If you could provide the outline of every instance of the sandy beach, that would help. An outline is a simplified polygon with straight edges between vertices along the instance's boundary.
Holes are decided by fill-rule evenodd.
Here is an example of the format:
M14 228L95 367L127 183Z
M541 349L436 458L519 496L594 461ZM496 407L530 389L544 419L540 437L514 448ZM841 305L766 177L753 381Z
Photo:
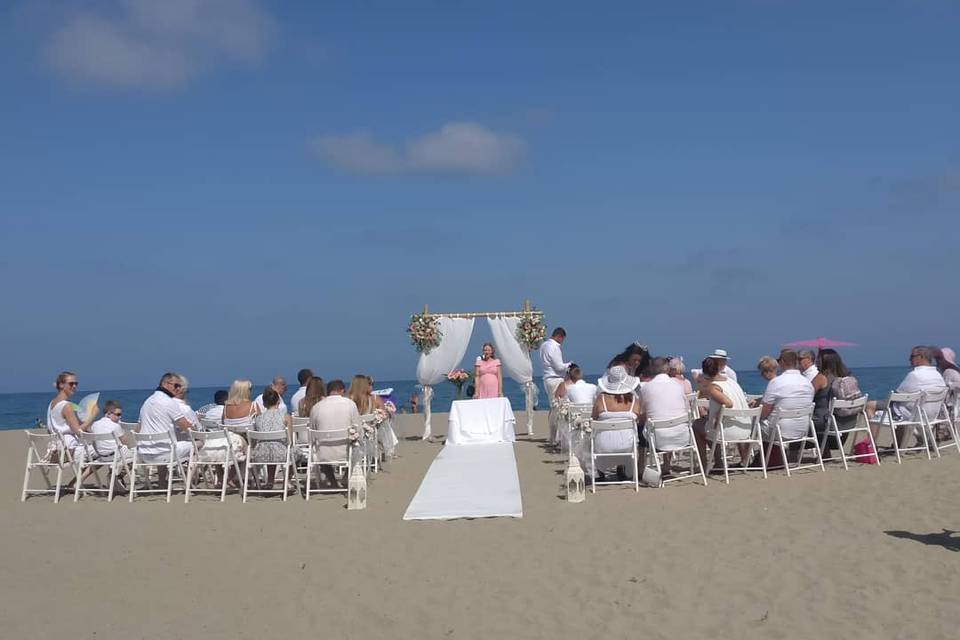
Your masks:
M567 504L560 496L561 457L544 451L541 440L521 438L515 447L523 499L523 518L441 522L403 522L401 517L441 444L404 440L398 458L372 481L367 510L348 513L343 495L301 499L255 498L246 505L234 494L223 505L206 495L186 506L180 494L170 505L154 497L128 504L123 496L109 505L100 496L55 504L46 496L19 502L26 442L22 432L2 432L3 533L0 614L4 638L265 638L270 637L395 638L673 638L738 637L955 638L960 627L960 537L942 533L960 530L960 455L954 452L932 462L912 456L902 466L887 458L882 466L829 466L826 473L804 472L790 479L775 471L770 478L735 476L730 485L673 484L664 489L603 488L581 505ZM421 416L401 416L407 437L421 432ZM435 414L434 431L444 431L446 414ZM537 414L538 434L546 433L545 414Z

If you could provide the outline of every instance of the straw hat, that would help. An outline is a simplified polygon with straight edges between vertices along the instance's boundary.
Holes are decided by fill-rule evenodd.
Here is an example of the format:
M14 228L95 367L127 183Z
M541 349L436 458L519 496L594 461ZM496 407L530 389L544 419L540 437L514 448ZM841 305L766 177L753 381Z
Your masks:
M956 366L956 355L953 349L948 347L943 347L945 348L941 348L941 354L944 359L949 363Z
M608 369L604 376L598 380L598 387L605 393L616 395L624 394L632 392L639 385L639 379L627 374L625 367L621 365L617 365Z
M725 349L715 349L713 353L707 356L707 358L730 359Z

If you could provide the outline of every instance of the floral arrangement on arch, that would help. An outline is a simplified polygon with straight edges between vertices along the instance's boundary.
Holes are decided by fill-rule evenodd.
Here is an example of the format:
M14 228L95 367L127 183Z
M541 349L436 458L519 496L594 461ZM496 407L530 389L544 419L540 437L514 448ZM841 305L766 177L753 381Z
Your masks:
M437 317L422 313L412 315L407 329L411 342L419 353L429 354L435 348L439 346L442 336L439 324L439 320Z
M447 380L456 386L459 387L466 383L471 378L471 374L463 369L456 369L447 373Z
M542 314L537 314L529 313L521 316L517 328L516 337L519 343L524 346L530 351L538 348L545 338L546 334L546 327Z

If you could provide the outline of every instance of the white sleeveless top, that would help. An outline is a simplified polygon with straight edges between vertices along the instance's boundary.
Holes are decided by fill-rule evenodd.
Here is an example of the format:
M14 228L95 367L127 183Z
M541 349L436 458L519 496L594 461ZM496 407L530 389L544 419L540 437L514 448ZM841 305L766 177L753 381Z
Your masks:
M48 407L47 420L47 424L48 430L52 433L56 432L62 435L66 446L70 449L75 448L79 443L78 439L73 434L69 425L66 421L63 415L63 409L68 405L68 400L62 400L51 407Z
M565 385L565 399L574 404L593 404L598 390L596 385L588 383L581 379L575 383Z
M725 380L714 380L712 383L718 386L726 396L730 399L733 404L733 409L749 409L749 403L742 389L736 381L729 378ZM709 406L707 424L715 427L717 419L720 413L721 405L712 399ZM736 418L724 427L736 426L749 429L751 423L749 419L741 418Z
M254 422L254 417L253 415L256 404L251 403L250 411L248 415L234 418L227 418L225 415L225 411L221 418L221 424L230 427L236 427L253 426Z
M636 420L638 416L633 412L636 402L636 395L631 402L630 410L626 411L609 411L606 406L605 397L601 395L601 402L603 409L599 414L599 420L610 420L629 419Z

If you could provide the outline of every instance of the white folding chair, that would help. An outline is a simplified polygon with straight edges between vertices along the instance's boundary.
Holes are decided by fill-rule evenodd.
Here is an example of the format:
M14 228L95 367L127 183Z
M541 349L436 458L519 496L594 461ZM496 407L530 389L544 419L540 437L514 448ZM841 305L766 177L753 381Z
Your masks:
M815 407L812 402L808 407L795 409L775 409L768 419L769 427L767 434L767 445L765 453L765 459L769 465L770 455L775 444L779 447L787 477L791 476L791 470L788 454L788 446L795 444L800 444L797 465L791 469L797 471L809 468L819 468L821 472L825 470L812 416ZM816 455L816 463L803 465L803 455L808 444L812 445Z
M875 458L879 465L879 455L869 422L866 412L866 406L870 397L865 395L853 400L846 400L831 398L829 404L826 427L821 438L820 445L821 454L826 451L826 443L830 437L835 438L843 465L845 470L849 470L848 460L856 460L862 458ZM856 433L865 433L871 446L871 452L856 454L855 449L857 437ZM849 445L844 442L842 437L847 434L852 434ZM836 460L836 456L823 458L824 463ZM845 451L846 446L850 446L851 454L847 455ZM843 411L846 415L838 416L837 411ZM850 427L850 420L851 416L855 419ZM841 422L845 423L843 427L839 426Z
M293 429L293 440L291 451L292 471L298 491L301 491L301 478L306 482L307 462L309 455L309 419L294 418ZM297 422L302 420L306 420L306 422Z
M188 462L185 496L185 503L189 503L191 495L195 493L220 493L220 501L224 502L231 469L235 472L237 480L242 480L242 476L237 459L226 430L221 428L216 430L198 431L190 428L188 435L193 445ZM200 471L205 487L194 486L196 471ZM211 448L215 448L218 452L222 450L223 454L222 460L218 453L216 457L206 457ZM221 487L216 487L216 474L218 470L222 474Z
M62 485L63 468L73 468L72 456L65 450L56 434L48 432L44 433L25 431L28 438L28 447L21 501L25 501L28 495L39 495L50 494L54 495L55 504L59 502ZM47 486L47 489L29 489L30 473L36 470L40 471ZM56 469L56 477L55 482L51 482L49 474Z
M944 388L937 391L924 391L922 401L920 405L921 417L925 423L933 450L940 458L940 451L949 447L956 447L960 453L960 442L958 442L957 426L947 406L948 389ZM937 439L937 430L944 427L951 438L941 444Z
M592 413L593 405L588 403L568 405L568 414L565 420L561 421L558 417L558 432L562 421L565 434L557 434L560 439L560 451L563 452L565 444L568 455L574 455L575 445L574 441L575 423L578 417L582 420L592 418Z
M247 501L248 493L254 493L264 495L282 493L283 501L287 501L289 482L289 474L291 463L291 444L286 430L268 431L257 431L252 429L247 432L247 436L249 444L244 472L243 491L243 503ZM260 468L266 469L271 466L275 467L274 484L276 480L276 471L283 471L283 481L281 490L270 487L259 487L259 481L256 489L250 489L250 473L258 474ZM269 442L283 443L285 451L285 458L283 462L254 462L256 447ZM259 475L255 476L259 479Z
M312 472L317 465L327 465L332 466L337 474L345 469L349 472L352 467L353 459L353 448L349 436L349 428L334 430L318 430L307 428L309 441L305 493L305 499L309 501L311 493L347 493L347 486L324 489L320 488L312 489ZM329 459L329 455L324 455L319 449L323 447L341 447L345 447L345 453L342 458ZM365 461L361 463L366 470Z
M80 444L77 450L83 453L75 457L76 471L76 477L74 495L74 502L78 501L81 493L108 493L108 503L113 499L117 477L120 469L122 456L121 449L117 448L113 454L102 456L96 448L97 443L108 442L115 442L114 433L98 433L81 432L77 434ZM98 488L88 488L83 486L83 480L88 470L92 470L98 484ZM103 488L98 470L105 467L109 468L109 487Z
M200 407L195 410L196 415L202 420L205 414L211 409L217 405L214 403L209 403Z
M186 476L181 461L177 456L176 441L171 431L145 434L134 431L131 435L133 439L132 456L130 467L130 483L128 495L128 501L132 503L137 494L166 493L166 502L170 502L173 486L175 471L179 476L181 480L185 480ZM167 476L167 488L152 489L149 472L151 468L159 470L165 468ZM137 489L136 484L137 469L142 469L146 471L145 483L146 489ZM156 453L143 451L142 446L155 446L159 443L165 443L164 451Z
M635 491L639 490L638 442L636 421L632 419L611 419L607 420L595 420L591 422L590 453L591 463L590 467L591 485L591 492L596 493L596 485L633 484ZM622 458L629 455L633 471L632 478L627 480L606 480L600 481L596 479L597 460L611 457ZM618 451L599 452L595 449L597 440L601 435L616 432L630 432L631 448Z
M218 431L224 429L224 426L218 421L214 419L208 419L201 416L200 419L200 426L202 431Z
M724 473L725 484L729 484L729 460L727 452L730 445L735 446L750 445L752 454L754 445L759 453L759 466L742 466L751 460L741 460L741 466L734 470L743 471L762 470L763 477L767 479L767 472L760 422L761 408L737 409L722 407L713 431L707 431L710 450L718 446ZM749 434L745 437L737 437L730 427L749 430ZM716 465L716 460L712 458L708 465L708 473Z
M913 451L922 451L926 453L928 459L932 459L928 445L927 432L921 411L920 405L923 395L922 391L906 393L892 391L879 421L875 421L870 425L883 429L889 429L892 437L894 450L898 464L902 464L902 453ZM897 429L902 429L906 444L910 444L906 439L918 429L922 437L923 445L901 447L898 439Z
M700 457L689 414L670 419L662 420L648 420L645 426L644 433L648 446L646 452L647 457L652 457L660 479L658 485L661 489L666 483L695 477L699 475L704 485L707 485L704 464ZM686 451L690 452L691 462L689 471L685 474L671 477L665 481L660 456L667 453L674 454L680 454ZM644 460L644 469L647 464Z

